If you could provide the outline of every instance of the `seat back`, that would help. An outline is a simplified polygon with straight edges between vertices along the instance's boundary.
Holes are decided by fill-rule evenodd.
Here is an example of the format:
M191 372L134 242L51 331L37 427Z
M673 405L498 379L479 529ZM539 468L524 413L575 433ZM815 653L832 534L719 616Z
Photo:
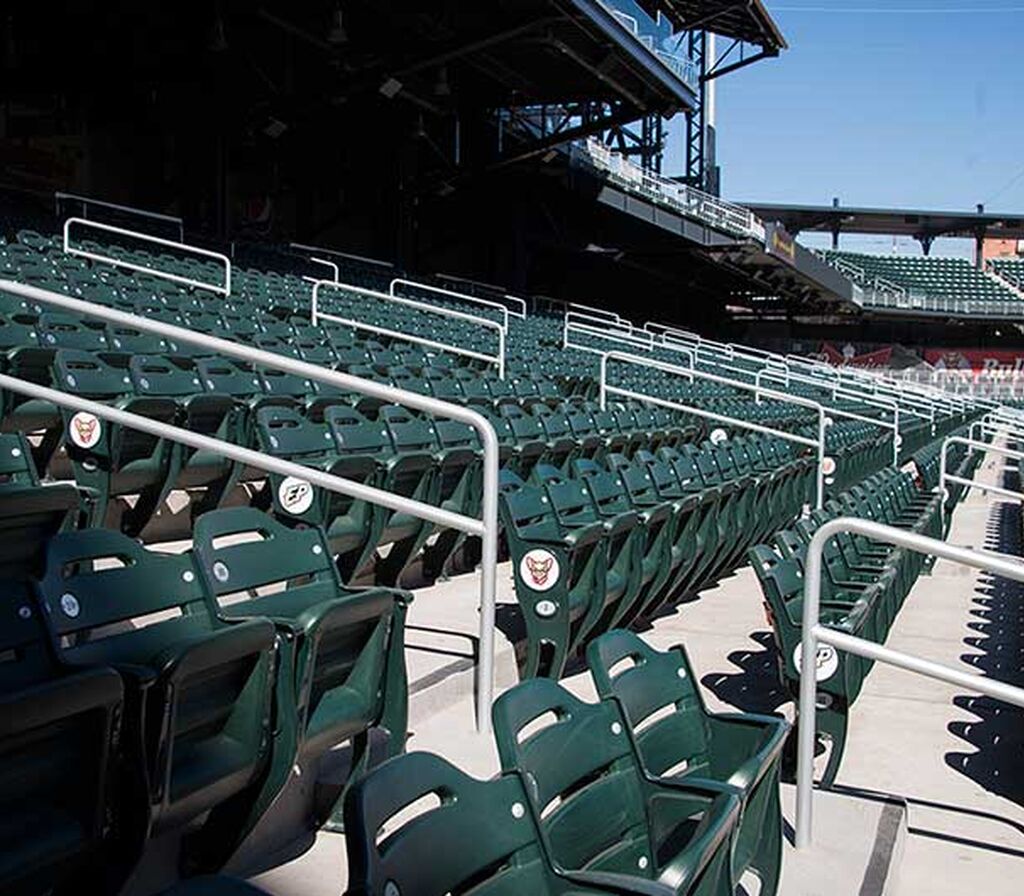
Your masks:
M116 656L116 644L143 634L157 643L159 629L164 626L174 626L182 620L209 627L208 603L191 554L160 554L147 550L130 538L109 530L91 529L54 536L47 545L45 573L36 585L40 598L45 605L55 649L70 662ZM141 629L132 629L130 620L144 617L155 621Z
M323 532L318 528L294 529L286 527L268 515L252 508L232 508L209 512L198 517L194 529L194 549L201 573L217 603L219 615L226 618L241 618L265 615L272 617L298 615L293 608L297 605L301 608L314 600L325 600L341 596L344 592Z
M592 642L587 651L587 659L599 696L618 700L634 733L645 767L656 776L671 775L684 760L687 773L697 771L708 763L710 738L705 711L691 666L681 646L664 653L655 651L636 635L624 630L613 630Z
M556 863L568 869L637 868L652 873L652 847L642 783L622 714L614 701L586 705L550 679L529 679L501 695L493 706L495 736L503 770L522 773Z

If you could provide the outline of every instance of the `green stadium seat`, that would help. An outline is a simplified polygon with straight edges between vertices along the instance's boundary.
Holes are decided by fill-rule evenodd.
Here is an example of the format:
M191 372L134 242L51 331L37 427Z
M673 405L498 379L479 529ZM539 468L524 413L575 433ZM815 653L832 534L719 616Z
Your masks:
M495 735L503 772L519 772L528 782L527 796L540 823L554 863L569 872L596 871L630 875L664 884L681 894L732 894L730 858L739 817L739 801L731 788L654 778L643 772L625 719L616 701L584 704L551 680L536 679L521 683L499 696L493 707Z
M735 886L749 868L761 881L760 895L775 896L781 876L783 842L780 797L780 759L790 727L783 718L742 714L711 714L707 709L685 650L681 646L664 653L654 651L641 639L628 631L611 631L592 642L587 652L588 664L600 697L618 699L632 730L645 771L656 777L682 781L708 779L734 788L742 801L741 820L732 861L732 877Z
M141 771L147 808L138 834L142 837L180 828L231 800L251 800L250 790L258 780L269 754L274 628L267 619L255 619L229 627L214 618L191 555L157 555L118 533L98 529L56 535L47 544L45 571L36 588L50 627L51 647L63 665L72 668L112 667L124 678L127 708L124 735L125 750ZM207 822L216 827L216 810ZM127 624L132 620L143 620L138 628Z
M280 635L276 687L276 723L271 765L258 800L250 811L248 828L255 823L288 780L296 763L304 768L343 742L351 740L353 749L352 777L362 773L369 758L370 729L381 729L388 737L387 756L404 750L407 720L407 687L404 658L404 617L412 596L388 588L348 589L342 584L324 534L319 528L288 529L255 509L239 508L206 513L195 524L194 549L205 585L216 601L219 618L232 623L265 617L273 621ZM333 804L320 807L320 822L330 817Z
M644 894L648 896L668 896L675 890L623 875L596 872L570 873L555 868L548 857L520 776L507 773L487 782L471 778L439 757L425 753L411 753L382 764L354 786L346 801L345 820L349 875L348 893L369 896L429 896L446 893L475 893L505 896L528 893L532 896L595 896L599 894ZM412 818L403 818L403 810L414 805L426 807Z

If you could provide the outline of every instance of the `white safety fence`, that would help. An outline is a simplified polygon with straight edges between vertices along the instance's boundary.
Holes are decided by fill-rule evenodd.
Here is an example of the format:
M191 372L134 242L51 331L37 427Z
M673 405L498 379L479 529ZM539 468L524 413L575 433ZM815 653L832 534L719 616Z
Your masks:
M341 284L330 281L314 281L311 299L311 323L316 326L325 321L407 342L438 351L442 351L496 365L499 379L505 379L507 330L501 323L487 318L347 284ZM383 303L413 309L420 313L448 319L461 321L495 334L497 342L497 351L492 355L449 342L443 342L406 331L387 328L361 320L322 311L320 294L323 289L334 290L352 295L367 297Z
M226 255L199 247L81 218L74 217L66 219L63 230L63 251L70 255L81 257L148 274L189 286L197 287L220 293L226 296L231 294L231 283L232 263ZM72 246L71 232L74 228L95 230L120 236L125 236L149 245L172 249L179 253L206 261L214 261L224 266L222 283L212 283L169 272L147 265L141 264L113 255Z

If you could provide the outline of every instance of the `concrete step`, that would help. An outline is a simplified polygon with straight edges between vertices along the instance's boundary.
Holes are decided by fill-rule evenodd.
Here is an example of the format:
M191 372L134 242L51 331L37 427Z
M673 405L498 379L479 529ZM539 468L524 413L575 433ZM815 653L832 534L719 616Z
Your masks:
M814 835L811 847L796 851L792 841L795 819L795 786L784 785L782 789L783 814L786 826L783 872L780 889L782 896L893 896L898 893L900 868L906 844L908 811L905 801L887 795L849 790L820 790L815 792L813 804Z

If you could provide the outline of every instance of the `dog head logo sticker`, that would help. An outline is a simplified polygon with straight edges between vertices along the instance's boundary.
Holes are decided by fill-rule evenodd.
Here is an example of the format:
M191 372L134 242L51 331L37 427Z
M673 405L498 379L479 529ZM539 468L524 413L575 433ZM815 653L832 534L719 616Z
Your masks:
M69 436L74 445L82 449L88 450L96 446L100 441L102 434L102 425L100 421L95 415L85 412L78 412L71 419L69 426Z
M823 682L829 680L838 671L839 663L838 653L832 645L818 643L815 661L815 677L817 682ZM799 673L802 669L802 645L797 644L793 654L794 665Z
M307 482L296 477L287 477L280 484L278 490L278 499L282 508L286 513L297 516L303 514L309 510L313 503L314 495L313 487Z
M557 559L549 550L535 549L527 553L522 559L519 570L522 581L533 591L546 592L557 584L560 574L560 567Z

